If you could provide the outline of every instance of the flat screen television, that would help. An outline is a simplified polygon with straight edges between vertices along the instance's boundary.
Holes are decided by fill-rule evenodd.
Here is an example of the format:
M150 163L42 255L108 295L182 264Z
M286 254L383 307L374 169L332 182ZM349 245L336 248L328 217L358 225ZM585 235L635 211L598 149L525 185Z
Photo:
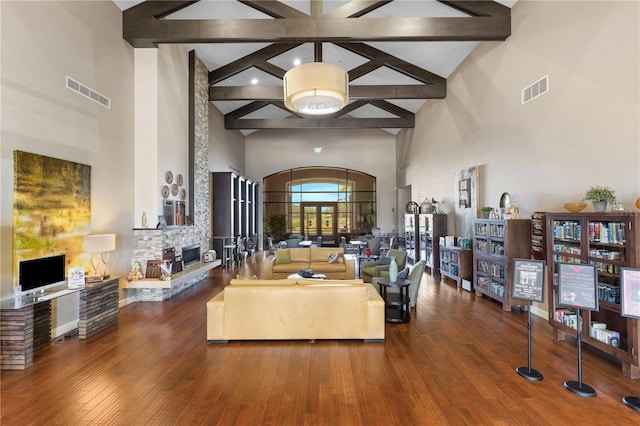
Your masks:
M55 256L19 261L19 275L18 282L23 292L44 289L47 287L65 283L65 255L55 255Z

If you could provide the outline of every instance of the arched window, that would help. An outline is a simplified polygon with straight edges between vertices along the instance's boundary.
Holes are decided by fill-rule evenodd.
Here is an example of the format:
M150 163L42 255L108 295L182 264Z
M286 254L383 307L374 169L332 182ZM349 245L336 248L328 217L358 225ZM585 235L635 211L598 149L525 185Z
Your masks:
M322 236L323 245L338 245L340 235L359 235L371 233L371 229L376 226L376 177L350 169L327 167L306 167L281 171L263 179L264 221L265 235L271 235L276 242L293 235L300 235L314 242L318 236Z

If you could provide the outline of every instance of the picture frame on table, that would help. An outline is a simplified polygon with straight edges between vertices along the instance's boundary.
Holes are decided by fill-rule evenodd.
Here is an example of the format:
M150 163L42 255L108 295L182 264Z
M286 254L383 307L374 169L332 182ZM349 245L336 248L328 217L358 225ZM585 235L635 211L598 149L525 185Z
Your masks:
M156 228L165 230L167 227L167 223L166 219L164 215L159 215L158 218L158 223Z

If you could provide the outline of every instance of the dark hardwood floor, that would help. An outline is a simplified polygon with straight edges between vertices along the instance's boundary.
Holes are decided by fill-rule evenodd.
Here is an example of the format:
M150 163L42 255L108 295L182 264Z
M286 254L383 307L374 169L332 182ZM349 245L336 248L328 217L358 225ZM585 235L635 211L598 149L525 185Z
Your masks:
M408 324L387 324L385 343L364 343L360 341L259 341L206 344L205 305L237 273L248 276L261 271L261 252L236 271L212 270L209 278L166 302L133 303L121 309L119 324L82 342L76 337L55 341L35 354L34 366L24 371L1 371L1 425L78 425L83 424L156 425L317 425L527 424L544 425L585 424L640 424L640 414L622 404L622 396L640 396L640 382L623 377L618 366L587 350L583 350L583 381L596 389L597 397L585 399L564 389L564 380L577 380L577 354L575 344L554 341L547 322L535 316L533 322L533 367L544 375L544 381L530 382L515 374L515 367L527 365L526 313L504 313L498 304L455 288L455 283L435 281L425 273L416 313Z

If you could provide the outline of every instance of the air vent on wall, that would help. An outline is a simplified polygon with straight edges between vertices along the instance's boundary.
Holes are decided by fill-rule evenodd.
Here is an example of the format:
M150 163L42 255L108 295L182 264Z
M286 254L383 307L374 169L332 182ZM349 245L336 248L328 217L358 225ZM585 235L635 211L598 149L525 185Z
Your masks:
M522 90L522 105L545 93L548 91L548 75L545 75L544 77L527 87Z
M111 100L107 97L101 94L66 75L66 87L86 97L95 102L99 103L105 107L110 109Z

